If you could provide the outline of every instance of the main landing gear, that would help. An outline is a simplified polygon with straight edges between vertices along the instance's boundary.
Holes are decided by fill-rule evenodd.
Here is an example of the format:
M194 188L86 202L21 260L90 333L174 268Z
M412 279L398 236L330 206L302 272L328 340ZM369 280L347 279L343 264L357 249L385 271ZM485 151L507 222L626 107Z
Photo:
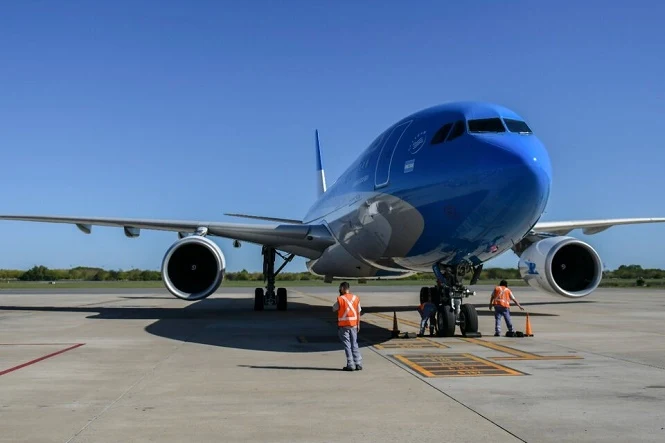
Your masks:
M460 327L460 332L465 336L478 336L478 316L474 306L466 303L462 305L462 300L476 293L462 285L461 281L466 273L473 271L473 276L470 283L472 285L476 283L482 270L482 265L474 267L468 264L453 266L435 264L433 268L438 284L434 287L421 287L420 298L421 303L426 302L430 296L432 301L437 307L436 315L430 320L436 322L437 336L442 337L449 337L454 336L456 326Z
M276 305L277 311L285 311L287 308L287 292L286 288L278 288L275 292L275 278L279 273L296 255L292 254L285 256L278 252L274 248L267 246L263 246L262 250L263 260L263 269L264 281L266 282L265 293L263 288L255 288L255 296L254 311L263 311L265 305ZM276 255L279 255L284 261L280 267L275 272L275 263Z

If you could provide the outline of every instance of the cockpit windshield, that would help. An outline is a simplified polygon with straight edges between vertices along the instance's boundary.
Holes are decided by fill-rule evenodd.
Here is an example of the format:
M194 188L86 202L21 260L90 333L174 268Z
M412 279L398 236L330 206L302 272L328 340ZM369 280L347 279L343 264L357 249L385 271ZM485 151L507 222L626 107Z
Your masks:
M509 119L505 118L504 121L509 131L524 134L532 134L532 131L527 124L523 121L513 119Z
M483 119L468 120L469 133L496 133L505 132L506 130L500 118L487 118Z

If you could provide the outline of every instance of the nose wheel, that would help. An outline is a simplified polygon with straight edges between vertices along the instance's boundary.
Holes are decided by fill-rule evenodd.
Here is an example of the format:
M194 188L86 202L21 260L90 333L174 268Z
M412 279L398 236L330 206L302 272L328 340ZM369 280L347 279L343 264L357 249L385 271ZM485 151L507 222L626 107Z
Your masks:
M462 304L458 318L458 322L461 334L466 336L472 333L478 333L478 317L477 312L474 306L469 304Z
M437 306L436 315L437 337L451 337L455 335L455 329L458 325L461 333L465 337L471 336L479 337L478 326L478 316L475 308L472 304L462 303L463 299L476 294L460 283L466 272L473 270L473 276L470 284L474 284L478 279L482 270L482 265L475 267L468 265L448 266L437 264L432 267L437 278L437 287L422 287L420 293L420 302L423 303L429 300Z
M454 336L456 323L455 314L454 310L450 306L444 305L438 306L437 315L437 335L440 337L450 337Z

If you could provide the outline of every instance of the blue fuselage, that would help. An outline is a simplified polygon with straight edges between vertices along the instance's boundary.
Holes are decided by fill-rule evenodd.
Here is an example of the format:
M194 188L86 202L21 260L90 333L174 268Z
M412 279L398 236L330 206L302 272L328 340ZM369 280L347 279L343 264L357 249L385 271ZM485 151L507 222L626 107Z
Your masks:
M525 236L543 213L550 193L551 167L547 151L520 116L506 108L488 103L453 103L425 109L400 120L381 134L316 202L305 217L305 223L325 223L339 242L326 250L321 257L308 263L309 269L316 274L337 277L363 277L396 276L412 271L431 271L433 264L480 264L506 251Z

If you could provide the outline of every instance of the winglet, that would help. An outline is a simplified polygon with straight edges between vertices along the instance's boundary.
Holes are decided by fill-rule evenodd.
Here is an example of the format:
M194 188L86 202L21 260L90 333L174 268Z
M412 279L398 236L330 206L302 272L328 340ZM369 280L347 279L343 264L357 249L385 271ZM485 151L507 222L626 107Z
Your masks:
M321 151L320 147L318 130L316 130L315 133L316 148L317 170L319 183L318 194L319 196L326 192L327 187L326 184L325 175L322 164Z

